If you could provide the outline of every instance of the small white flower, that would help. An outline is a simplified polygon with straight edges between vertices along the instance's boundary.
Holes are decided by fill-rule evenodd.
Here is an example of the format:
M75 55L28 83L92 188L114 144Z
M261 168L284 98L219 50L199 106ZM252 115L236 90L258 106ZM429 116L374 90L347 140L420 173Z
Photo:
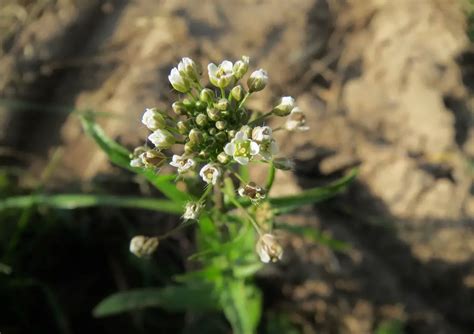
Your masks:
M132 253L138 257L148 256L152 254L157 248L159 244L159 241L157 237L149 237L140 235L132 238L129 248L131 253Z
M249 139L247 134L242 130L237 132L235 136L231 141L231 142L226 144L224 148L224 152L228 155L233 157L235 161L242 165L247 165L250 159L254 156L258 154L260 149L258 144L254 141Z
M309 130L309 126L306 126L306 118L304 114L300 108L298 107L294 107L291 112L286 122L285 127L288 131L305 131Z
M271 140L262 142L259 146L259 154L262 158L264 160L268 161L272 160L272 159L274 155L278 154L279 150L278 146L275 140Z
M274 114L281 117L289 115L291 111L295 106L295 100L293 97L289 96L286 96L282 97L278 105L274 107L273 111L273 115Z
M177 68L176 67L172 69L168 78L170 82L174 89L182 93L184 93L188 92L190 88L188 80L182 76Z
M188 220L196 220L199 216L202 206L200 203L192 202L190 202L186 204L185 211L182 217L183 219Z
M238 190L238 194L242 197L247 197L256 202L257 201L264 199L266 195L266 190L252 182L251 182L240 188Z
M212 84L217 87L221 88L225 88L232 82L234 77L233 74L233 63L227 60L225 60L218 66L211 62L208 66L208 72L209 78Z
M201 177L206 183L215 185L221 174L221 172L219 168L214 164L210 163L203 166L199 173Z
M142 123L149 129L153 131L154 131L160 128L163 128L166 124L164 117L162 116L156 108L146 108L144 113L142 117Z
M162 149L166 149L170 147L175 143L175 139L173 135L168 131L163 129L158 129L148 136L148 139L158 148Z
M194 160L191 158L187 157L184 155L180 156L175 154L172 158L172 162L170 162L170 165L175 167L178 168L178 173L183 173L187 171L192 168L196 164Z
M267 141L272 139L272 129L268 126L256 126L252 131L252 139L258 142L260 142Z
M265 88L268 82L268 76L267 72L262 69L253 72L250 76L247 81L248 88L250 93L260 91Z
M283 249L278 243L275 238L272 234L266 233L261 236L257 242L256 247L257 254L259 255L260 259L263 263L276 262L282 258L283 253Z

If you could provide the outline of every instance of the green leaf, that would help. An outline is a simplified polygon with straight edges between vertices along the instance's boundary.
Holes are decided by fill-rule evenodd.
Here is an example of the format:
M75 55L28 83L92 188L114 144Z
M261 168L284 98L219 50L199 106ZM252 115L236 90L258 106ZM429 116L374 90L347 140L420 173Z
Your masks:
M85 114L79 117L85 132L88 136L90 136L107 155L111 162L121 167L143 176L169 199L183 203L191 199L189 195L177 189L175 183L176 177L173 175L161 174L156 174L156 172L149 169L130 167L130 153L127 149L116 142L106 135L103 130L95 121L92 115Z
M261 293L257 288L252 285L246 285L243 280L227 280L221 292L221 305L227 318L231 324L234 334L251 334L255 333L260 320L261 314L262 300Z
M306 190L296 195L271 198L269 200L273 207L277 208L277 213L286 213L305 205L320 202L333 197L347 188L355 178L358 172L357 169L354 169L347 175L329 185L324 187L318 187Z
M121 207L152 210L175 214L181 214L183 209L181 204L173 201L148 198L119 196L98 195L76 194L46 195L40 194L38 195L31 195L11 197L0 201L0 211L13 208L25 208L34 205L43 205L61 209L72 209L99 206L106 206Z
M125 291L114 294L106 298L102 301L94 308L93 313L94 317L104 317L130 311L152 307L160 307L172 311L200 311L219 310L219 305L218 300L214 295L213 290L211 285L198 284L194 285L179 285L169 286L162 288L148 288Z
M337 240L332 238L318 230L312 227L298 226L281 223L276 223L274 226L275 229L282 229L294 234L300 235L307 238L312 241L325 245L333 249L342 251L350 248L350 245L343 241Z

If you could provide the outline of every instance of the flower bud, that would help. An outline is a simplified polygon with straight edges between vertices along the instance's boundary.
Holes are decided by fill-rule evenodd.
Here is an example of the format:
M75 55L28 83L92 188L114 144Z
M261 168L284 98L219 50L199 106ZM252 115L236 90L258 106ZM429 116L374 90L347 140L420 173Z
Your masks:
M220 111L217 109L212 107L208 107L207 110L207 114L209 118L213 121L215 121L219 120L220 116Z
M200 93L200 101L204 102L205 103L210 104L214 101L215 95L213 91L211 89L205 88Z
M245 125L241 127L240 130L241 131L247 136L245 137L251 137L252 129L250 126L246 125Z
M202 113L197 115L195 120L196 124L200 127L205 127L208 123L208 118L204 113L203 115Z
M172 104L172 108L174 112L178 115L185 115L187 112L185 105L181 102L177 101Z
M181 76L185 78L187 77L189 79L193 81L198 81L200 76L201 70L197 64L190 58L188 57L184 57L180 62L178 65L178 70Z
M195 144L191 142L188 142L184 144L184 152L186 155L190 155L190 154L194 153L195 149Z
M216 140L220 142L226 142L228 141L228 137L226 133L223 131L218 132L215 136Z
M239 195L243 197L248 197L253 201L258 201L265 198L266 194L266 190L261 187L257 186L254 182L251 182L246 185L242 187L241 186L238 190Z
M203 135L201 131L196 129L191 129L188 136L191 143L198 145L202 143L203 141Z
M197 202L188 202L186 205L184 214L183 214L182 218L186 220L195 220L198 218L202 208L203 207L202 204L201 204Z
M293 97L289 96L285 96L280 99L280 101L278 105L274 107L273 112L274 115L282 117L289 115L291 111L294 107L295 101Z
M191 100L187 98L184 98L182 102L183 104L188 110L193 109L195 105L194 101Z
M253 72L250 76L247 81L248 88L250 93L251 93L263 90L267 84L268 81L268 77L267 72L262 69Z
M206 150L201 150L198 155L199 155L200 158L204 159L208 159L209 157L210 156L208 151Z
M150 134L148 138L157 148L162 149L166 149L171 147L175 142L176 141L174 137L169 131L163 129L159 129Z
M177 129L180 134L184 135L188 134L190 129L189 126L189 122L187 121L178 121L176 127L177 125Z
M234 63L233 69L234 77L238 80L242 78L246 73L248 71L249 65L249 57L247 56L243 56L242 59Z
M275 238L272 234L266 233L261 236L257 242L256 247L256 251L260 258L263 263L276 262L282 258L283 252L282 248L275 239Z
M169 80L174 89L182 93L187 93L190 89L190 84L188 79L180 74L177 68L173 68L170 73L168 77Z
M239 86L235 86L231 91L231 95L234 100L238 102L240 102L243 97L243 90L242 86L238 85Z
M227 132L229 139L231 139L235 137L237 131L235 130L228 130Z
M216 135L217 131L217 129L215 128L210 128L212 129L209 129L208 133L210 133L208 134L212 136Z
M223 111L228 109L229 105L227 99L222 98L214 105L217 109Z
M146 127L152 131L154 131L161 128L164 128L166 124L166 121L163 115L159 112L157 108L147 108L144 113L142 117L142 122Z
M141 235L133 237L130 243L130 252L137 256L138 257L142 257L151 255L157 248L159 244L159 241L157 237L149 237Z
M159 151L153 150L149 150L141 154L141 157L145 167L154 167L156 168L162 166L167 159L166 155Z
M231 159L232 158L225 153L226 152L222 152L217 156L217 160L222 164L227 164Z
M224 130L226 128L227 124L227 122L225 121L220 120L215 123L215 127L219 130Z
M147 151L147 148L143 146L139 146L134 149L133 153L129 156L131 160L130 161L130 166L133 167L139 168L140 167L144 167L144 164L141 155Z
M295 168L295 164L293 160L286 158L277 158L273 160L273 164L275 168L282 170L292 170Z

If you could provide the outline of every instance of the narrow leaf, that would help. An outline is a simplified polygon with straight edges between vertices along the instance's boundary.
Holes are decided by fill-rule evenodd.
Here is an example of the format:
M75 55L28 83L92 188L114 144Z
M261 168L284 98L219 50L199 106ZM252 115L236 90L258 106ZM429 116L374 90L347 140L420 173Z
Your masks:
M43 205L61 209L72 209L99 206L106 206L130 208L153 210L163 212L175 214L181 214L183 209L181 204L173 201L157 199L137 197L98 195L76 194L46 195L31 195L11 197L0 201L0 211L12 208L22 208L29 207L33 205Z

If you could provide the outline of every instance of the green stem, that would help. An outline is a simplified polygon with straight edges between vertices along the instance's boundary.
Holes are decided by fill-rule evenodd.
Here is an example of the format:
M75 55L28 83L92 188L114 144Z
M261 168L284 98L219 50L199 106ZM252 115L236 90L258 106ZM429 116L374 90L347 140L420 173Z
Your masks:
M267 194L268 193L269 193L273 185L275 177L276 169L273 164L272 162L271 165L267 178L266 187Z
M257 118L249 123L248 124L249 126L253 126L253 125L257 124L264 119L272 115L273 111L269 111L271 112L268 112Z
M224 100L226 97L226 96L224 88L220 87L221 96Z
M238 109L240 109L245 103L247 99L251 94L250 92L247 92L240 103L239 104Z

